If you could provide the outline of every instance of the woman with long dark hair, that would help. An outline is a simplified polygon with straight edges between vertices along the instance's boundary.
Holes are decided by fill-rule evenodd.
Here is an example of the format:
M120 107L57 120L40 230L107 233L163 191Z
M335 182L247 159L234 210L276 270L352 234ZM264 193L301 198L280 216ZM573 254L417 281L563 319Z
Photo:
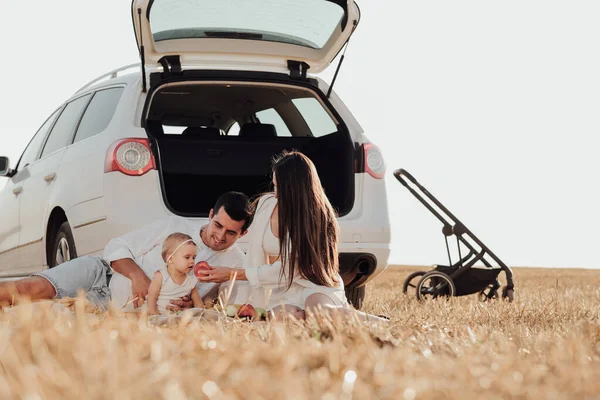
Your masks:
M234 285L229 303L250 303L256 307L260 307L277 312L283 309L302 317L304 310L319 307L327 309L336 309L366 317L366 315L350 308L346 300L343 281L340 277L338 255L339 228L335 213L323 189L315 167L311 160L302 153L285 151L273 161L273 180L274 192L263 195L257 200L254 220L248 232L249 245L243 269L217 267L201 272L204 276L198 279L203 282L225 282L235 275L237 281L248 281L249 285Z

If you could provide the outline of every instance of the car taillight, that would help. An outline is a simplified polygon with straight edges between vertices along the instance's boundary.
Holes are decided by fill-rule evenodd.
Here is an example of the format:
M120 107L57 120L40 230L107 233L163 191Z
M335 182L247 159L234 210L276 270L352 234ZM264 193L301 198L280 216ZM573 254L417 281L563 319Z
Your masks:
M150 170L156 169L156 163L151 151L148 139L128 138L116 142L111 145L107 152L105 164L105 173L112 172L120 172L127 175L134 176L142 176Z
M381 152L377 146L371 143L366 143L363 145L364 157L364 169L368 174L374 178L378 179L382 179L384 177L386 170L386 165L383 156Z

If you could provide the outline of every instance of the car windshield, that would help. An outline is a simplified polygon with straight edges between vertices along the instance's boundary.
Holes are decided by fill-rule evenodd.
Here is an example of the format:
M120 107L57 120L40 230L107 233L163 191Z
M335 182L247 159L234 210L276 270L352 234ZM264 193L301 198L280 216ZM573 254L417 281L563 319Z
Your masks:
M316 49L322 49L339 26L344 16L344 9L336 3L326 0L154 0L151 4L149 19L153 37L156 42L165 40L199 38L245 39L293 44Z

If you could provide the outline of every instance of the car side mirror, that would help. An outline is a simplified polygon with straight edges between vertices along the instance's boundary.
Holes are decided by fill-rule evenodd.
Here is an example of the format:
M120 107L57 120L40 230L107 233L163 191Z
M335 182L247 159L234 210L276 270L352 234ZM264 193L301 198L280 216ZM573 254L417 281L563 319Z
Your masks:
M14 171L10 168L10 162L8 157L0 157L0 176L9 177L13 176L14 175Z

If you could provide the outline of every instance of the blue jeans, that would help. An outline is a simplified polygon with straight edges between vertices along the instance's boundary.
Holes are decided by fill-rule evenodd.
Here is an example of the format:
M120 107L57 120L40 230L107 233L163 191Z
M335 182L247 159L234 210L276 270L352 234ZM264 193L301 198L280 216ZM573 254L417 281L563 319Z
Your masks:
M107 310L109 304L111 299L111 292L109 288L109 283L112 276L112 271L107 262L100 257L88 256L83 256L69 261L42 272L34 274L34 276L41 276L50 282L56 291L56 298L59 299L65 297L76 297L79 290L83 291L90 302L94 305L102 310Z

